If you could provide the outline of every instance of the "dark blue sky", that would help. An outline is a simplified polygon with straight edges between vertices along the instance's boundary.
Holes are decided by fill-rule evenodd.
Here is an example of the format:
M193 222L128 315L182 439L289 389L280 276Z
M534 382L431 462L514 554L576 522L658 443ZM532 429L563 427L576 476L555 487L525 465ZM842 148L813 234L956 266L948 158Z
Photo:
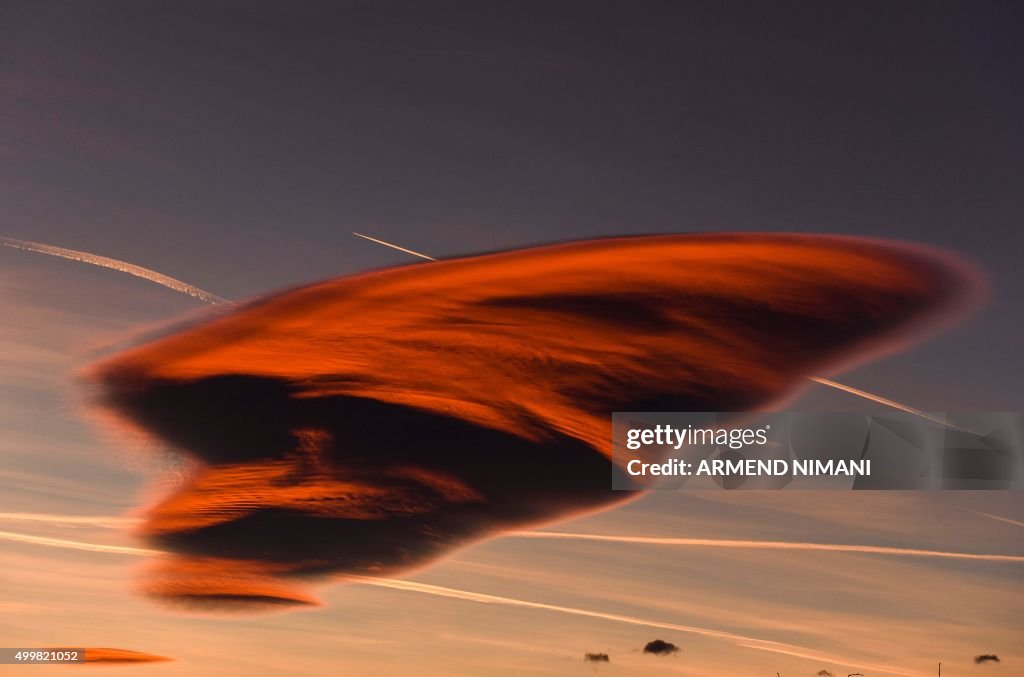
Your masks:
M908 239L950 248L978 262L992 279L993 300L973 321L919 349L852 375L852 381L904 396L923 408L1021 409L1020 310L1024 167L1024 13L1017 3L339 2L51 2L7 0L0 7L0 199L4 207L2 234L93 251L146 265L228 297L244 297L285 285L407 261L403 255L351 237L355 229L438 256L611 234L716 230L782 230L836 232Z

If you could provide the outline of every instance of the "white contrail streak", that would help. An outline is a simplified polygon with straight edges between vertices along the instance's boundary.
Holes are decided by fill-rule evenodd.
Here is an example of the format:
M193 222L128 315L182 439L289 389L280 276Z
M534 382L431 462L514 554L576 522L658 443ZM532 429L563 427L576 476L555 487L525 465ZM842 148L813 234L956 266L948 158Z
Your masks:
M420 593L485 604L490 604L549 611L633 625L669 630L727 641L748 648L791 656L861 668L896 675L914 675L918 674L882 665L871 665L847 658L825 654L806 647L745 636L729 632L654 620L633 616L609 613L498 596L403 580L362 577L348 577L353 582L372 586Z
M923 417L927 419L943 425L948 425L943 421L931 416L926 412L874 394L824 378L823 377L807 377L814 382L846 392L890 407L904 412Z
M1024 562L1024 555L1014 555L974 553L852 544L834 544L792 541L779 541L627 536L545 531L527 531L523 532L508 532L502 537L511 538L562 540L575 540L642 545L721 548L736 549L815 551L968 560L1002 562ZM70 516L54 514L24 513L0 513L0 520L40 523L56 525L82 525L114 528L138 524L140 519L114 516ZM38 544L58 546L62 543L78 544L83 549L94 548L92 544L82 542L43 538ZM0 539L16 540L15 535L25 543L40 537L0 531ZM1024 523L986 513L974 512L979 515L1020 526ZM153 554L159 551L143 550L138 554ZM109 546L94 546L104 548Z
M136 556L147 556L163 554L162 551L136 547L98 544L73 540L44 537L5 531L0 531L0 540L19 543L85 551Z
M49 255L111 269L138 277L190 296L211 304L231 304L228 300L174 278L140 266L116 259L86 252L0 236L0 244L12 248Z
M874 402L920 417L944 427L961 432L980 437L984 435L976 431L960 427L941 418L932 415L926 412L878 395L827 379L819 377L807 377L811 380L822 385L837 389Z
M829 662L872 670L876 672L913 677L919 673L904 671L884 665L873 665L843 657L826 654L805 647L740 635L731 632L654 620L637 617L486 594L434 585L394 579L347 576L344 580L371 586L420 593L472 602L548 611L633 625L676 631L730 642L746 648L824 662ZM166 554L162 551L128 546L105 545L65 539L48 538L4 531L0 531L0 540L43 546L131 556L148 556ZM548 534L552 532L532 532Z
M105 528L117 528L139 523L141 519L135 518L112 516L82 516L34 513L8 513L0 513L0 522L25 522L37 524L45 524L57 526L89 526Z
M1022 527L1024 527L1024 522L984 512L970 511L974 514L992 519L998 521Z
M505 537L541 539L576 540L646 545L703 547L741 549L835 552L916 557L1005 562L1024 562L1024 555L982 554L880 546L775 541L684 538L623 536L540 531L507 533Z
M438 259L432 257L391 243L368 236L354 231L352 234L362 238L402 252L428 260L433 261L437 261Z

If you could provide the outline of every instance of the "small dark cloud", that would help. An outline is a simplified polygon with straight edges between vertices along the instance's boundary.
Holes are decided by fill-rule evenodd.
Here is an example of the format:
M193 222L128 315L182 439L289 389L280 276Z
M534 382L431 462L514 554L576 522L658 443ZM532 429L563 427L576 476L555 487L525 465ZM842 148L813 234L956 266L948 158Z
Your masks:
M610 662L610 656L606 653L586 653L584 656L584 662L602 662L606 663Z
M170 661L173 659L166 657L137 651L115 648L86 648L84 651L84 661L88 663L137 663L160 662Z
M822 669L816 673L817 677L834 677L833 673L830 671Z
M660 639L656 639L646 644L642 653L662 656L669 655L679 652L680 648L676 645L670 642L667 642Z
M974 657L975 664L982 664L990 662L994 662L997 663L1001 662L998 655L992 654L982 654Z

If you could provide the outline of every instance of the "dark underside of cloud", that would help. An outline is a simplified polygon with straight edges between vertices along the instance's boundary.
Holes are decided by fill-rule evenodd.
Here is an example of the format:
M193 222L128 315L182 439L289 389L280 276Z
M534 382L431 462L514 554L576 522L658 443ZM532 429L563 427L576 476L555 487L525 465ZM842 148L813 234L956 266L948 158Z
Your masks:
M999 656L994 654L982 654L974 657L975 664L996 663L1001 662Z
M833 365L912 339L932 320L964 305L971 276L946 257L904 246L847 238L782 235L693 235L592 241L403 267L320 283L257 300L229 313L116 356L90 372L103 389L103 400L127 424L143 430L191 457L196 468L183 485L149 509L143 534L179 558L156 566L148 591L162 599L213 606L290 606L317 603L290 583L297 577L333 574L388 575L415 567L483 537L627 500L633 492L613 492L608 419L611 411L738 411L767 406Z
M660 639L656 639L649 642L643 647L643 653L661 656L671 655L679 652L680 648L675 644Z
M586 653L584 656L584 662L606 663L610 662L610 656L606 653Z

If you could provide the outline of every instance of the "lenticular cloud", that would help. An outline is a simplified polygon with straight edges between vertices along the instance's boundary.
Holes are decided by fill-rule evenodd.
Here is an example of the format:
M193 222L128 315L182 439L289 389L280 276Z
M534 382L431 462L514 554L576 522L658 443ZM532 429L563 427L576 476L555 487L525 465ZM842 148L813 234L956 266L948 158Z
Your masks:
M105 402L124 421L171 445L196 462L187 482L149 508L142 529L149 541L178 555L156 568L148 592L163 599L192 602L311 604L315 599L288 587L295 578L327 574L388 575L424 564L476 539L628 500L633 493L611 491L610 417L611 411L738 411L769 406L801 385L806 377L909 341L966 304L973 278L963 265L932 251L869 240L822 236L737 234L666 236L588 241L429 263L334 279L258 299L219 317L112 357L91 369Z

